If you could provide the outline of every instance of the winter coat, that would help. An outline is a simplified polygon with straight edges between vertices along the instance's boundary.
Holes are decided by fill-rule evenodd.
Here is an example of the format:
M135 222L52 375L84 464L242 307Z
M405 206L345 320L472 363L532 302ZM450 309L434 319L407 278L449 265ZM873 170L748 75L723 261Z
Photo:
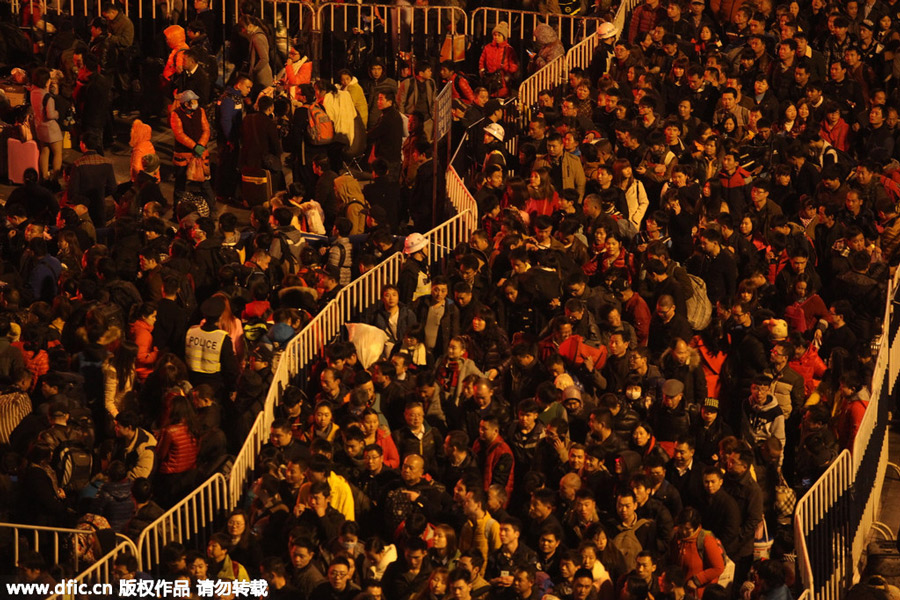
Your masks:
M534 36L537 43L541 45L540 49L536 55L532 57L529 67L529 72L533 73L565 54L565 49L558 37L557 33L552 27L545 23L540 23L535 27Z
M396 329L392 329L390 322L390 316L383 306L374 311L369 320L370 324L379 328L387 333L389 341L396 344L401 342L405 332L415 327L418 323L415 313L406 306L400 305L398 311Z
M516 74L519 70L519 65L516 59L516 55L515 51L505 39L499 45L493 41L485 46L479 59L479 70L491 74L502 71L504 76L503 83L495 93L495 96L502 97L508 96L510 92L507 81L508 77Z
M672 562L684 569L686 579L696 578L697 587L702 596L702 589L709 584L716 583L724 570L725 565L723 551L712 532L699 529L690 537L676 540L672 547ZM698 547L700 541L701 533L703 533L703 554Z
M132 481L127 478L119 482L112 482L108 481L102 484L97 495L92 502L91 512L106 517L112 529L118 533L122 533L135 514L135 504L131 494Z
M189 48L186 42L185 30L180 25L171 25L163 31L167 43L171 51L163 71L163 77L167 80L171 80L174 75L182 71L183 67L183 59L184 51Z
M354 122L357 110L350 92L343 90L339 90L335 93L326 93L322 99L321 103L326 113L333 123L336 136L343 136L347 141L347 145L352 146L355 138L355 126ZM336 137L337 141L341 139Z
M188 161L193 154L194 146L201 145L205 148L201 157L204 163L204 167L208 170L209 160L209 151L207 147L210 139L210 127L204 110L198 109L188 112L181 104L170 114L170 125L176 142L172 160L175 167L187 167Z
M583 199L585 191L586 179L583 166L580 159L568 152L564 152L561 160L563 189L574 189L578 192L579 202ZM547 167L552 169L551 162L552 158L547 155L538 158L534 163L533 170L542 167Z
M136 363L136 369L138 377L142 382L152 372L155 367L158 353L153 344L153 329L144 319L140 319L131 324L131 332L134 342L138 348L138 353Z
M503 375L509 367L511 360L510 346L505 332L497 326L492 333L486 331L479 333L473 331L466 335L468 356L485 373L493 369L498 370L498 376Z
M368 126L368 105L363 91L356 77L353 77L347 86L342 86L341 89L348 92L351 97L357 113L363 121L364 126Z
M676 379L684 383L683 402L687 405L701 405L708 395L707 382L701 362L701 354L695 349L691 347L688 363L684 365L678 364L670 349L666 350L661 356L660 365L663 376L667 379Z
M130 141L129 145L132 147L131 158L131 180L136 181L138 174L143 171L142 160L145 155L155 154L155 149L151 141L152 131L150 126L144 123L140 119L136 119L132 124ZM159 180L159 175L157 174L155 179Z
M114 418L124 409L124 402L125 398L132 390L134 386L135 371L130 371L125 381L121 387L119 386L118 375L114 366L108 360L103 363L104 387L104 401L107 412Z
M785 417L783 411L774 395L769 395L765 402L760 406L751 406L749 402L745 403L742 419L742 438L753 446L771 437L777 437L784 447L785 441Z
M159 473L164 474L171 474L187 472L196 467L197 456L199 452L199 440L192 435L185 424L181 423L167 427L161 431L157 447L157 458L160 462Z

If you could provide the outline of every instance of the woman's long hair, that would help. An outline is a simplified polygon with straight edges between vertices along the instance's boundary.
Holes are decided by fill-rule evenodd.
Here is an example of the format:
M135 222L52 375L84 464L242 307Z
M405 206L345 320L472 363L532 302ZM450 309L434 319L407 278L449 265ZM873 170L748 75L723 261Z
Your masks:
M613 163L612 167L613 175L613 180L612 185L621 189L627 189L633 183L634 179L633 170L631 177L626 180L622 174L625 168L631 168L632 166L628 159L618 158Z
M117 390L123 391L128 380L134 372L138 349L133 342L123 341L111 356L110 362L111 366L115 369L117 378Z
M555 191L552 184L550 174L550 169L547 167L539 167L532 172L538 174L540 181L539 185L536 189L529 184L528 188L531 198L538 200L551 199Z
M201 434L201 427L191 400L182 394L180 388L177 393L171 400L171 406L169 414L168 425L172 426L180 424L184 424L195 439L199 439Z

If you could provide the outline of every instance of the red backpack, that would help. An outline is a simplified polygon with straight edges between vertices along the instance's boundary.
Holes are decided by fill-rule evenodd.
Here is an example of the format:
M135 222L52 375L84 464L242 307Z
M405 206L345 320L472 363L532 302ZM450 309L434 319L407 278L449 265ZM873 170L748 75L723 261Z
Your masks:
M316 102L307 107L308 113L308 131L313 145L325 145L331 143L334 138L334 125L330 118L321 106Z

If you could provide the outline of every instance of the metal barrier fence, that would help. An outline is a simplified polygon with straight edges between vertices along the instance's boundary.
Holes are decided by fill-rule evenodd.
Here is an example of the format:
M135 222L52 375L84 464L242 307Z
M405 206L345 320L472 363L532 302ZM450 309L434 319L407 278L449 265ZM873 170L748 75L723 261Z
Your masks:
M537 102L538 94L543 90L548 89L553 90L566 82L569 71L575 68L588 69L593 59L594 52L601 42L596 30L597 24L592 35L585 35L583 39L568 50L566 54L546 65L520 84L518 94L523 120L529 118L531 109ZM642 0L624 0L619 6L613 21L616 27L616 39L621 34L628 15Z
M254 472L257 456L266 439L274 417L276 405L283 389L291 380L312 366L320 357L325 344L338 335L345 324L357 318L379 300L382 286L397 281L403 264L402 253L396 253L377 266L349 284L289 343L279 364L263 411L257 418L252 431L236 459L229 481L230 507L237 506ZM469 234L477 228L477 204L454 169L447 170L447 193L458 214L424 235L429 241L429 257L433 264L448 256L458 244L468 239Z
M6 546L5 542L11 542L12 546L11 554L7 552L2 553L12 558L14 565L18 565L20 556L20 545L24 542L29 543L31 550L41 553L47 559L52 559L53 565L70 566L75 574L79 572L80 558L76 550L79 536L83 539L87 537L98 537L98 532L90 530L70 528L59 528L13 523L0 523L0 533ZM124 535L116 534L117 543L123 543L130 540ZM47 544L51 545L50 555L46 553Z
M117 557L124 552L136 557L138 564L138 570L141 570L141 557L135 544L127 537L119 536L119 541L116 547L98 560L88 568L73 578L78 584L85 584L89 586L87 594L73 593L55 594L48 597L47 600L80 600L101 595L91 592L94 585L104 585L109 586L103 594L107 597L118 597L118 589L114 586L113 571L114 563Z
M794 520L798 569L807 592L814 598L828 600L840 598L858 576L858 568L870 533L887 529L876 520L879 513L884 479L888 463L888 428L889 414L900 367L900 340L897 335L900 324L900 314L893 314L900 273L899 269L888 284L884 320L876 357L870 400L850 450L844 450L824 474L797 503Z
M852 489L853 483L852 458L849 450L844 450L797 504L794 520L798 569L807 589L819 600L839 600L853 574L851 544L851 521L853 496Z
M567 47L574 45L576 41L592 35L605 20L599 17L588 17L577 15L572 16L555 14L546 14L533 11L484 7L478 7L472 14L471 30L475 38L489 38L494 26L501 22L506 22L510 28L509 40L527 43L533 40L534 30L538 24L546 24L553 28L557 33L561 42Z
M371 56L380 56L390 61L399 57L400 53L411 53L415 56L431 60L440 55L441 45L446 34L468 34L468 21L463 10L456 7L422 6L398 6L382 4L365 4L328 2L320 6L317 11L317 28L321 35L320 40L321 72L333 73L342 68L349 68L355 73L366 73Z
M139 559L146 570L158 569L161 550L167 543L175 541L183 544L191 540L205 542L205 538L219 522L223 521L224 511L230 506L228 483L222 474L217 473L166 512L158 519L145 528L138 540Z

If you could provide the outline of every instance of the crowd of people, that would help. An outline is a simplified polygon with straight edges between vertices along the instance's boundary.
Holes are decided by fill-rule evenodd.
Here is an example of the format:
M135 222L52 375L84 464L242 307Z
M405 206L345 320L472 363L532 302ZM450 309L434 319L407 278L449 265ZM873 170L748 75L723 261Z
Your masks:
M186 28L178 2L161 11L157 35L135 26L118 3L83 23L29 7L31 65L7 65L10 86L28 86L23 105L0 95L3 140L38 141L40 159L2 206L0 301L0 513L4 521L84 529L70 551L88 565L111 549L117 532L132 538L214 473L228 471L264 404L282 349L344 286L399 251L404 257L398 279L381 287L381 299L284 388L248 494L203 548L170 543L147 570L177 581L266 579L270 597L321 600L563 600L737 598L784 600L800 589L793 555L793 507L843 449L852 447L868 403L873 366L871 343L881 331L886 284L900 247L900 172L897 2L645 1L633 9L622 32L603 22L592 62L527 107L509 102L521 80L564 52L557 30L540 24L531 40L511 40L508 22L492 23L491 41L458 57L451 34L440 64L416 57L371 57L364 72L319 73L309 31L294 31L283 51L255 2L243 3L233 25L223 29L207 0L195 0ZM479 227L442 264L430 264L427 230L451 214L443 188L447 157L434 156L435 95L451 84L455 138L464 140L454 162L477 203ZM41 553L22 547L17 580L48 582L63 576ZM134 558L124 553L115 561L115 579L146 578ZM130 179L117 181L111 154L130 154ZM584 15L589 7L561 1L546 11ZM69 142L82 152L70 165L62 160ZM171 155L158 141L171 131Z

